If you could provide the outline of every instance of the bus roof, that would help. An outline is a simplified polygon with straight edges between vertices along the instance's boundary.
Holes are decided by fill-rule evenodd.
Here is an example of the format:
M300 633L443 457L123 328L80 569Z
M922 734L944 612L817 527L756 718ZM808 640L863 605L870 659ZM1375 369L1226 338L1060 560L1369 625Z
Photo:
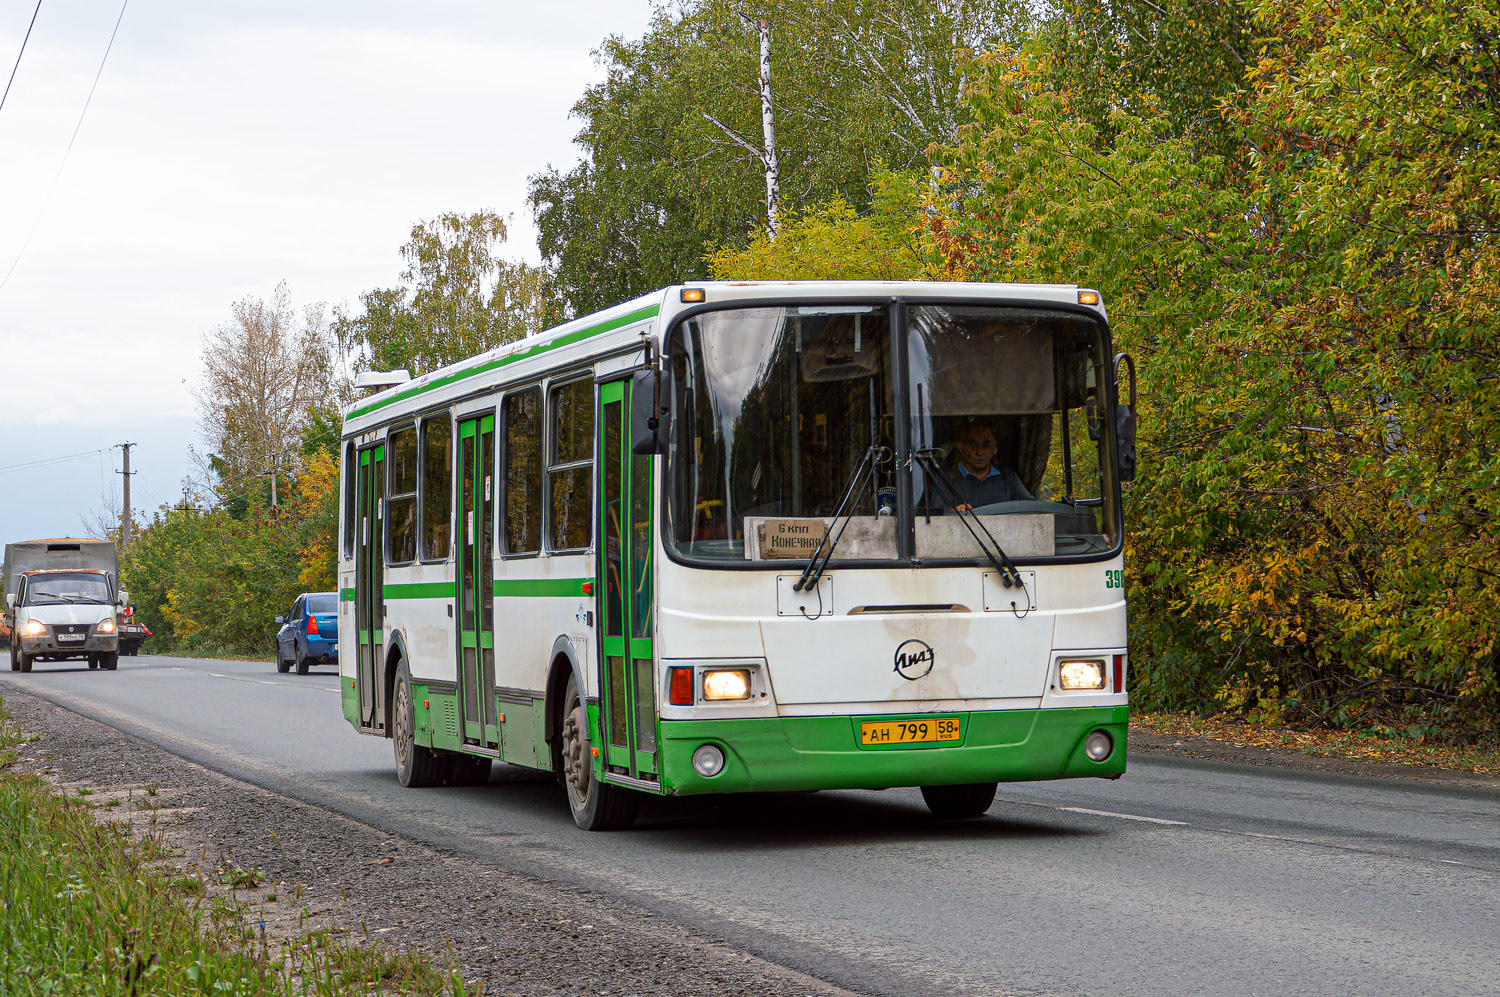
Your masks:
M807 280L803 281L704 281L670 286L497 347L475 356L435 370L352 403L345 412L345 434L361 432L382 423L388 417L466 394L472 389L462 381L611 333L620 333L613 344L604 342L556 359L561 363L628 342L629 336L657 330L659 319L669 319L689 305L681 303L680 292L685 288L703 289L705 305L804 296L820 299L865 299L876 298L988 300L1078 306L1081 290L1077 284L1040 284L972 282ZM1104 317L1102 299L1092 308ZM534 373L527 364L517 374ZM394 407L381 418L368 418ZM415 405L403 404L428 395Z

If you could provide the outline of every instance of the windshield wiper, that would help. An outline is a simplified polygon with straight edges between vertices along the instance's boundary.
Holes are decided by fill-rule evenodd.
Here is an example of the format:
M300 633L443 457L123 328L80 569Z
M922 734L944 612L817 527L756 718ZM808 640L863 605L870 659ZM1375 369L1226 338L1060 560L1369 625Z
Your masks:
M891 453L887 447L872 443L861 457L848 481L830 524L803 573L793 587L794 592L815 587L832 556L842 534L869 481L868 471L890 459ZM838 533L834 533L834 526L838 526ZM860 486L855 494L856 484ZM849 515L844 515L847 507Z
M964 503L952 485L941 472L932 449L917 450L914 455L927 473L928 477L939 490L943 492L944 501L960 519L997 571L1004 587L1024 587L1024 582L1018 570L1000 545L987 530L982 521L971 509L959 509ZM975 525L993 547L993 553L975 530Z

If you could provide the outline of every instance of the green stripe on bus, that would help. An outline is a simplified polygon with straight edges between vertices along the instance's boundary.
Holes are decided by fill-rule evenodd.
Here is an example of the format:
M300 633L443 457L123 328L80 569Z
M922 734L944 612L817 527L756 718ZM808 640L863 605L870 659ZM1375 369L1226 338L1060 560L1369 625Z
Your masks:
M339 589L340 601L347 602L352 602L355 598L355 590L352 588Z
M494 581L494 596L501 597L578 597L583 595L582 585L592 581L592 578L570 578L568 579L530 579L498 580Z
M452 582L431 582L424 583L388 584L383 587L384 598L391 599L450 598L455 595L456 585Z
M659 305L652 304L622 316L580 329L552 340L465 370L454 372L434 379L429 383L399 391L390 397L350 409L345 419L353 419L429 391L465 380L548 351L570 345L603 333L654 317L659 313Z

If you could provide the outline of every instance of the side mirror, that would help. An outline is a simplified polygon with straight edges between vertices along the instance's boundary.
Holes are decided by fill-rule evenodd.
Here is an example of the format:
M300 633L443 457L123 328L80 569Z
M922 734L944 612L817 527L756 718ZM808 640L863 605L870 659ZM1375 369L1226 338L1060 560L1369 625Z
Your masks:
M274 616L274 622L279 625L284 624L285 622L285 617L281 615Z
M13 608L15 603L15 594L11 593L7 593L5 597L7 608Z
M1122 353L1114 358L1116 392L1119 392L1119 378L1121 363L1125 365L1128 375L1129 403L1117 405L1115 415L1116 449L1117 466L1120 479L1124 483L1134 480L1137 469L1136 430L1137 425L1136 408L1136 375L1133 360L1128 354Z
M665 453L670 431L670 375L656 366L635 371L632 377L631 412L632 453L645 455Z

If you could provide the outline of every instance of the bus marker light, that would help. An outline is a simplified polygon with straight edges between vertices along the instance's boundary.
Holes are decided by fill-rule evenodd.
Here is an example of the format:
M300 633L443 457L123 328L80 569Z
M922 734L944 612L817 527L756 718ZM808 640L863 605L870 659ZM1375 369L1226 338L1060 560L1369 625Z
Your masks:
M423 704L423 709L430 709L429 701L424 699Z
M750 671L743 669L705 671L703 677L703 698L708 701L741 700L749 699L751 695Z
M600 758L600 749L597 747L592 747L591 750L592 757L596 758Z
M1103 690L1105 686L1105 675L1104 662L1100 660L1064 660L1059 662L1059 686L1066 691L1093 690Z
M505 722L505 714L501 712L498 716L498 720L497 722L501 723Z
M1101 762L1107 759L1112 753L1114 745L1111 737L1106 731L1096 730L1088 735L1084 743L1084 749L1087 756L1095 762Z
M1116 694L1125 692L1124 681L1124 655L1113 655L1113 690Z
M1099 294L1095 291L1079 291L1077 296L1079 304L1088 305L1099 305Z
M581 584L582 595L589 596L593 594L593 585L592 581L586 581Z
M671 705L692 706L694 702L693 677L693 670L689 667L674 667L670 670L669 693L669 701Z
M712 778L721 772L724 766L724 755L721 749L711 744L706 744L699 747L692 756L692 765L696 772L705 777Z
M680 300L684 303L702 303L705 299L705 291L701 288L684 288L680 293Z

